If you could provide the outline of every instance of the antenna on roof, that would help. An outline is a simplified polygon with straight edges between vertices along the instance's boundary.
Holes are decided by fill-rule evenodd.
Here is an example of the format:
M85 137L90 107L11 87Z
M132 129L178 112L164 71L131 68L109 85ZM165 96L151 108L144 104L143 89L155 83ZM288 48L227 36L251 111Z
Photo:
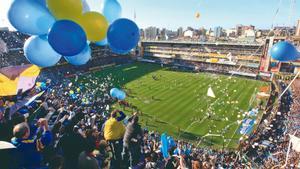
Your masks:
M136 23L136 10L134 8L134 20Z

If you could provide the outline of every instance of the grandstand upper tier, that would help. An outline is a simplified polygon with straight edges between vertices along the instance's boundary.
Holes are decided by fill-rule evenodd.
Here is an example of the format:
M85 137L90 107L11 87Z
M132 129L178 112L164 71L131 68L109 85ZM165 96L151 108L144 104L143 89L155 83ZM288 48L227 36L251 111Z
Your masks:
M192 42L162 41L141 41L141 55L148 57L154 57L167 58L188 60L195 61L233 65L241 64L247 67L259 68L261 57L263 56L264 44L260 44L252 43L254 44L232 43L221 43L199 42Z

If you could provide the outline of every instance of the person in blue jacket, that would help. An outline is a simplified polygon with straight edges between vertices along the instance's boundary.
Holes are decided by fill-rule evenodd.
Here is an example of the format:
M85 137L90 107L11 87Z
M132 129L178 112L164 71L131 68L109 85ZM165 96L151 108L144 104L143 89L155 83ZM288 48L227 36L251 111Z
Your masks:
M13 132L14 136L12 139L12 144L16 146L16 156L18 163L19 168L34 169L41 168L42 156L41 152L45 147L46 146L50 144L52 140L52 135L49 129L47 120L43 118L41 118L38 122L39 130L43 131L42 135L38 137L37 134L35 134L31 133L29 125L25 122L19 124L14 127Z

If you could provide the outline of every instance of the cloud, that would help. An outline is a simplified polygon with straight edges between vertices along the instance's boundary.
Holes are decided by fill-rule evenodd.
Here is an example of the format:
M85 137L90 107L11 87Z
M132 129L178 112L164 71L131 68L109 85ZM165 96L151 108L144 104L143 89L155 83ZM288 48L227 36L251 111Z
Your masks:
M9 7L13 0L4 0L1 2L0 9L0 27L9 27L9 29L14 30L15 30L11 24L9 22L7 16L7 14Z

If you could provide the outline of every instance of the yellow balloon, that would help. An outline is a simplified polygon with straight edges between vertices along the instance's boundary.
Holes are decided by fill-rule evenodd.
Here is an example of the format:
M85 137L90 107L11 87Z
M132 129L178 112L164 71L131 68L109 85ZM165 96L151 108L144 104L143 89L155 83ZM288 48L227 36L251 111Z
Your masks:
M83 28L87 36L87 39L90 41L95 42L100 41L106 38L107 31L109 26L108 22L105 17L101 14L97 12L85 12L81 17L79 21L80 26Z
M195 16L196 16L197 19L201 18L200 17L200 13L198 11Z
M56 19L66 19L76 21L82 14L83 10L83 6L81 0L47 0L47 4L48 8L53 15L54 15Z

